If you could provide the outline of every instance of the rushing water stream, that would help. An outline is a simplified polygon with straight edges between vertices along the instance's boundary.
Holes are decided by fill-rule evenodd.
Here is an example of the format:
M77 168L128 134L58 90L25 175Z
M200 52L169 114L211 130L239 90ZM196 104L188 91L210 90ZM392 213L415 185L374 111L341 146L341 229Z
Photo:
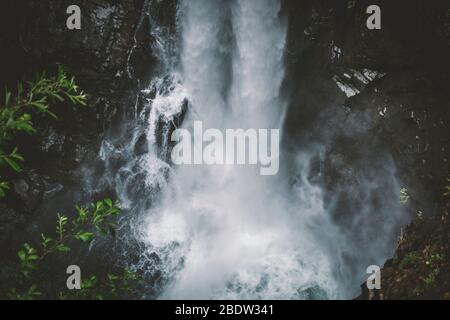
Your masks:
M165 73L154 77L147 89L141 93L144 103L124 135L104 141L100 155L107 165L108 179L115 188L124 207L135 217L129 221L132 230L124 238L137 240L143 248L138 262L133 263L133 267L165 279L158 295L163 298L227 298L294 299L347 298L354 296L364 279L367 266L382 262L391 253L392 245L385 246L383 241L395 235L394 228L380 228L381 243L372 239L362 239L343 231L333 220L326 207L322 188L308 180L312 155L306 151L294 156L297 167L291 172L280 163L280 173L275 176L261 176L256 168L251 166L170 166L170 133L176 125L191 129L195 120L201 120L206 128L282 128L287 105L280 93L285 73L284 66L287 25L279 0L236 0L232 1L186 0L179 5L177 20L180 36L170 39L157 25L153 26ZM164 51L169 41L176 41L178 59L165 59L169 52ZM362 212L356 219L365 219ZM390 218L381 223L390 223Z

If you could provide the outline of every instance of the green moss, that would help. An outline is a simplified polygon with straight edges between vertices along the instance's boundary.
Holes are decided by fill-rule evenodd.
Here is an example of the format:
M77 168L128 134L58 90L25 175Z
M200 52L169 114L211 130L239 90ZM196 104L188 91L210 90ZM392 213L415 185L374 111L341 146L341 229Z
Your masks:
M427 287L431 287L435 285L436 283L437 276L439 275L439 269L434 269L429 273L427 277L423 278L422 279L422 280L425 284Z
M419 253L415 252L410 252L412 253L409 253L404 257L400 263L400 268L404 269L411 268L415 268L419 265L421 261L421 257Z

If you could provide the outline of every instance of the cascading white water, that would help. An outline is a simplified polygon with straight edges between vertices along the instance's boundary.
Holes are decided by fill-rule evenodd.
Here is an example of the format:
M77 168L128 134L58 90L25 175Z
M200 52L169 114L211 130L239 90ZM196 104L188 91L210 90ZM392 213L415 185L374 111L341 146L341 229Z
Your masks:
M119 153L125 162L116 173L112 168L110 174L122 203L139 217L132 222L133 236L146 246L135 268L158 274L165 281L159 296L166 298L202 298L303 299L352 297L357 291L369 264L382 261L389 252L377 243L362 242L343 232L333 221L325 207L322 189L308 180L311 159L315 153L310 150L296 156L297 167L291 173L284 169L276 176L261 176L255 168L250 166L183 166L171 168L158 149L167 149L171 126L189 100L189 105L182 127L192 128L193 121L200 120L208 128L282 128L286 105L280 95L284 74L284 51L287 31L279 0L241 0L231 1L187 0L180 5L182 37L179 67L170 66L167 77L155 78L147 91L147 101L125 147L121 143L117 148L107 141L103 145L101 155L107 164L112 162ZM149 151L137 156L133 146L143 134ZM147 206L145 194L154 194L158 188L158 199ZM385 228L379 232L383 235L392 235L392 230ZM292 185L289 174L298 176L297 182ZM158 145L158 135L162 135L163 142Z
M326 257L315 248L314 238L302 222L307 222L308 216L299 215L283 193L281 181L277 178L261 177L253 167L218 167L179 167L173 180L177 191L165 193L161 204L151 209L144 224L143 239L150 251L155 252L164 262L164 269L172 279L162 295L169 298L304 298L315 293L307 291L322 289L327 296L333 296L335 291L331 282L330 265ZM202 120L205 126L224 128L268 128L280 125L284 110L279 94L284 74L283 63L286 29L280 18L280 3L275 0L250 0L233 2L231 10L227 11L228 2L216 2L208 0L186 1L183 40L182 69L187 96L195 113L185 121L185 126L189 127L193 118ZM231 66L233 73L229 97L224 96L224 52L233 44L221 42L220 33L230 32L226 19L230 12L235 43Z
M233 15L233 29L236 40L236 48L233 61L233 83L231 91L231 100L234 122L238 121L238 126L246 123L250 126L280 128L283 117L284 109L279 95L284 75L284 66L283 62L286 37L286 25L280 18L280 3L276 1L237 1L232 11Z

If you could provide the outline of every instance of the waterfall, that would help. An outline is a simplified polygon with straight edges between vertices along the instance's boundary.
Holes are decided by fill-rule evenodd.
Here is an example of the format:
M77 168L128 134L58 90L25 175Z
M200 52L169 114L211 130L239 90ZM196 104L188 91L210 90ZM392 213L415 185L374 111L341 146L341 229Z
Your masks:
M123 240L128 241L132 238L140 243L139 262L132 262L132 267L159 279L158 297L196 299L317 299L353 297L364 277L366 267L373 261L380 262L386 257L386 250L378 250L380 244L368 242L361 244L346 233L334 222L324 202L324 190L309 179L310 166L316 150L308 150L294 156L297 167L290 172L285 169L275 176L261 176L252 166L171 166L170 161L170 135L177 126L192 130L193 122L200 120L206 128L277 128L282 129L286 104L280 92L284 77L284 55L287 31L287 25L278 0L237 0L233 1L187 0L179 3L179 63L165 66L163 74L154 77L147 89L141 92L141 108L136 118L126 125L120 137L110 138L103 143L100 155L105 162L107 180L116 190L122 204L131 214ZM380 233L391 234L391 229Z

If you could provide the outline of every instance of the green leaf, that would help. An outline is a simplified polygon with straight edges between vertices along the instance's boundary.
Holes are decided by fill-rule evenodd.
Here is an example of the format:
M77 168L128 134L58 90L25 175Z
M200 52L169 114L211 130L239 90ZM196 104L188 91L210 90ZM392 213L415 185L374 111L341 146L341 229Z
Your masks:
M82 279L81 286L82 290L90 289L91 288L97 283L97 280L96 276L91 276L90 278L83 280Z
M37 289L37 285L35 284L34 284L29 288L28 293L30 297L31 298L36 297L41 295L41 291L40 293Z
M6 91L5 98L5 107L8 107L9 105L10 100L11 96L11 92L10 91Z
M111 209L113 205L113 204L112 200L108 198L103 201L107 204L107 207L108 205Z
M85 243L92 241L94 234L93 233L80 230L75 236L76 239L81 241Z
M85 208L77 206L76 207L76 211L77 209L78 216L81 222L85 221L87 219L88 213Z
M26 244L25 242L24 247L27 251L27 254L30 255L35 253L36 251L32 246L27 243Z
M60 252L69 252L71 250L70 247L67 246L63 244L60 244L56 246L56 250Z
M36 255L30 255L29 257L28 255L28 260L33 261L37 260L40 258Z
M102 201L97 201L95 205L95 209L98 211L100 211L102 208L103 210L104 204Z
M3 181L1 181L0 184L0 197L4 197L6 193L4 192L7 190L9 190L9 186L7 182Z
M10 155L10 157L15 159L16 160L20 161L24 161L24 159L21 155L17 153L17 147L15 147Z
M112 281L120 279L119 278L118 276L111 273L109 273L107 274L108 280Z
M26 261L26 253L24 249L20 249L22 250L19 250L17 254L18 254L19 259L23 262Z
M46 112L48 108L48 105L45 104L41 101L34 101L30 103L30 104L38 109L43 112Z
M64 228L67 223L68 219L66 216L61 216L58 212L57 217L57 222L56 231L59 236L59 237L61 241L64 235L65 231L65 229Z
M41 238L42 238L41 244L44 249L47 249L51 243L51 242L55 241L50 237L48 237L43 234L41 234Z
M15 160L8 156L4 156L3 159L13 170L17 172L21 172L22 170L22 169L18 163Z
M60 101L61 102L65 101L64 100L64 98L62 96L55 92L53 92L49 94L51 95L51 96L56 99Z
M97 214L97 216L96 214L93 220L93 224L96 225L101 224L99 223L103 222L104 219L102 215L101 214Z

